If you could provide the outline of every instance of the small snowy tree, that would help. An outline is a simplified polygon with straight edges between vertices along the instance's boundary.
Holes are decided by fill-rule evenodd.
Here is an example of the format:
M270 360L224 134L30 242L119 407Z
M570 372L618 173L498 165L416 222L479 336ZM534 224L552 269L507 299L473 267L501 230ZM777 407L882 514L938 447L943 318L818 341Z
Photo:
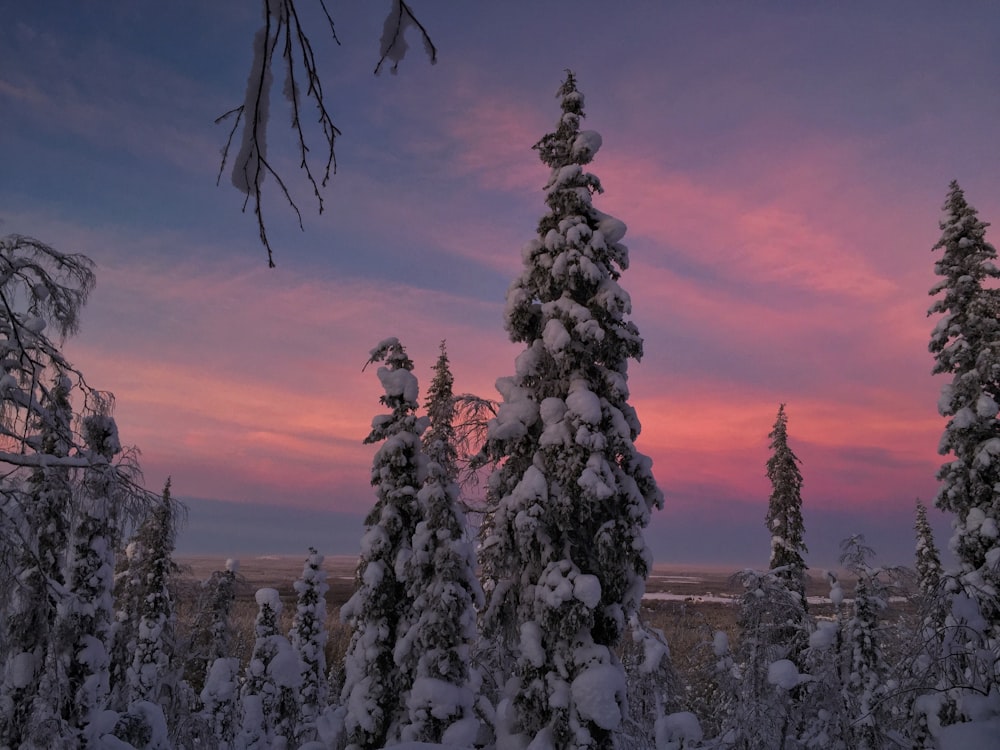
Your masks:
M845 658L844 631L847 618L843 587L835 572L826 572L830 587L829 599L834 608L834 616L829 619L819 619L809 639L809 646L804 654L805 670L813 679L803 685L805 695L802 701L802 729L800 736L802 745L807 748L823 748L827 750L849 750L851 737L850 716L846 703L848 693L845 687Z
M216 571L202 585L203 597L192 628L193 632L190 648L192 655L185 667L192 683L201 684L199 718L212 742L220 750L231 750L242 723L239 696L239 659L231 655L232 630L230 616L235 597L239 561L229 559L224 570Z
M396 643L395 658L411 687L407 701L407 715L402 721L401 740L472 745L479 727L472 708L478 686L475 673L470 669L470 653L476 637L476 607L482 604L482 591L476 578L474 556L463 513L458 504L455 438L452 422L454 417L453 380L443 342L426 402L430 425L423 438L424 450L429 460L426 480L418 495L423 519L417 524L413 538L413 552L406 569L409 598L413 600L413 627Z
M295 734L298 745L316 739L316 720L326 706L327 696L325 645L327 640L326 625L326 593L329 587L326 582L326 573L322 567L324 558L311 546L301 577L293 584L297 594L297 607L290 634L291 643L298 656L301 668L298 724Z
M268 750L286 747L294 738L297 708L296 694L299 687L300 671L297 657L289 642L280 632L278 625L282 604L277 591L268 587L257 591L258 614L255 623L255 644L247 666L240 694L243 711L242 731L239 738L239 747L243 750Z
M232 657L233 627L231 621L232 608L235 601L239 567L239 560L228 559L223 570L214 571L207 580L202 582L197 610L190 631L190 643L187 648L189 655L186 661L186 675L193 684L198 684L210 668L214 659Z
M392 738L405 711L407 686L394 657L397 640L411 629L413 602L404 573L412 553L412 537L421 517L417 496L427 473L420 438L426 424L417 415L418 382L412 372L413 364L396 338L389 338L379 343L371 353L369 363L385 362L376 372L385 392L379 401L392 411L375 417L366 443L383 442L373 458L372 480L378 499L366 519L366 530L362 538L356 591L340 612L353 631L345 660L345 681L340 702L345 706L344 727L349 750L376 750Z
M438 465L440 475L449 480L455 481L458 475L457 465L458 461L457 438L454 422L456 413L456 404L453 389L454 379L450 369L445 343L443 340L440 344L440 355L434 367L434 376L428 389L426 403L428 426L422 438L423 448L428 461Z
M942 664L949 659L945 654L948 637L946 626L949 617L950 597L945 590L945 575L927 516L927 508L918 501L916 505L915 531L916 535L915 571L917 588L915 602L920 617L912 638L922 646L910 655L901 666L904 674L904 692L907 696L907 713L911 718L907 733L915 748L932 748L936 745L930 735L925 712L927 701L919 698L921 694L934 690L936 685L942 683Z
M168 724L176 731L186 720L192 698L189 686L182 680L182 669L175 651L175 620L172 578L177 569L173 556L180 507L171 495L169 477L159 502L139 528L134 541L138 549L130 562L138 567L136 574L141 583L141 597L132 659L127 674L128 691L130 703L147 702L160 707Z
M504 402L490 425L481 460L499 465L487 484L489 511L483 531L481 554L488 604L482 619L487 636L501 651L513 654L512 680L498 674L495 682L505 686L498 731L544 747L567 748L609 747L622 725L626 686L622 667L613 649L620 643L629 617L638 608L652 559L642 536L652 508L663 504L647 458L635 449L640 423L628 400L627 363L642 356L642 340L630 316L631 300L618 281L629 263L622 222L595 209L591 195L602 190L598 178L584 169L602 144L598 133L580 130L584 101L570 72L558 92L562 111L555 131L544 136L534 147L551 172L544 192L548 210L539 223L536 237L523 248L523 270L508 290L504 321L511 340L525 345L515 362L515 374L496 381Z
M232 657L221 657L211 661L200 696L201 704L200 719L205 725L207 734L212 744L218 750L231 750L242 725L242 719L239 702L239 659Z
M743 589L739 604L739 641L732 655L731 679L723 679L732 697L727 700L729 711L723 722L722 738L725 746L750 750L754 748L792 748L800 724L799 689L809 678L799 672L799 664L790 658L800 639L797 627L801 627L801 601L799 595L789 587L780 569L772 571L759 571L747 569L733 577Z
M872 550L866 546L862 536L856 535L842 541L841 563L857 578L852 613L844 625L843 637L846 654L844 693L850 726L851 747L860 750L875 750L889 746L890 712L889 700L893 697L890 692L893 686L889 681L890 666L886 660L880 633L880 616L888 604L889 586L883 579L888 572L871 564Z
M622 649L622 662L627 681L628 713L622 734L619 738L619 746L625 750L650 750L658 746L656 728L658 719L677 712L679 700L679 679L671 661L670 650L663 633L642 623L636 613L630 618L628 634Z
M927 508L921 503L917 501L915 526L916 536L916 543L915 568L919 593L925 602L930 602L940 595L940 588L943 572L939 553L933 537L933 532L927 517Z
M133 537L126 545L117 559L117 568L114 579L115 620L112 631L110 687L111 693L109 704L114 710L121 711L126 710L129 700L128 672L132 665L144 593L141 569L144 551Z

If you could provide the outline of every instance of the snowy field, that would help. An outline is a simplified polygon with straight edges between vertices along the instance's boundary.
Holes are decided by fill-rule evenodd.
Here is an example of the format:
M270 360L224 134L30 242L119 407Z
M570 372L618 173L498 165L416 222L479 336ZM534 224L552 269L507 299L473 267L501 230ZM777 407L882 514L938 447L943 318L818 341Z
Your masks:
M683 602L694 604L730 604L740 593L739 586L730 580L737 569L720 566L695 566L676 564L657 564L647 582L646 602ZM290 599L293 595L292 582L300 575L304 558L292 556L258 556L240 559L239 573L244 580L243 593L247 599L252 599L254 590L264 587L274 588ZM330 587L327 603L335 608L346 602L353 591L354 574L357 558L349 556L329 556L324 563ZM226 561L223 557L193 556L178 558L182 568L182 577L191 583L206 580L213 571L223 569ZM821 571L811 571L807 592L812 605L827 604L829 589Z

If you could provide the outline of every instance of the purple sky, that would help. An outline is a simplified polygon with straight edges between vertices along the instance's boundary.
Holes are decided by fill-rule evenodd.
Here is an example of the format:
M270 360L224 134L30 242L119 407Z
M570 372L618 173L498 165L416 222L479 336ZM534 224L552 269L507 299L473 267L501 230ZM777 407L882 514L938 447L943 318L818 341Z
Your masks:
M304 234L271 185L267 213L279 268L268 270L252 216L240 214L241 194L214 181L227 129L212 120L241 101L260 9L248 2L0 2L0 231L33 235L63 250L86 253L98 263L98 285L68 353L93 385L115 392L122 439L140 446L148 485L155 490L171 474L175 493L189 500L190 519L181 550L236 554L356 551L362 516L374 499L367 477L374 448L360 443L380 407L377 377L361 368L373 344L393 334L406 344L424 388L441 339L447 339L458 390L494 397L495 378L511 374L517 350L502 331L503 296L544 208L541 188L548 176L530 146L557 122L555 90L570 67L587 99L587 127L601 132L605 144L591 167L606 189L595 205L627 223L632 265L623 277L647 353L630 371L633 402L645 427L639 441L667 497L648 534L659 561L766 564L767 439L779 402L787 403L790 445L802 460L804 510L811 565L830 565L842 537L858 531L888 562L910 562L913 502L933 500L942 420L935 410L941 380L930 377L928 298L941 205L950 179L958 179L985 221L1000 221L1000 45L1000 5L976 2L731 2L623 3L571 0L495 3L411 2L439 48L440 64L430 66L416 41L398 76L372 77L387 2L331 4L342 46L328 42L314 1L299 0L312 32L338 139L338 168L319 217L301 180L281 98L276 94L269 155L281 166L304 210ZM945 547L949 520L933 512Z

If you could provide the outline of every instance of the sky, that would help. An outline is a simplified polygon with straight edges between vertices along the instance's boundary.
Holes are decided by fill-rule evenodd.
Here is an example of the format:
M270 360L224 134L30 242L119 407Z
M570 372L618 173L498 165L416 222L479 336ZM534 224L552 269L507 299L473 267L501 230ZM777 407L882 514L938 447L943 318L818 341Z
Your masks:
M223 555L357 553L364 515L375 500L368 476L375 447L363 444L382 393L367 352L388 335L404 342L425 390L441 339L446 339L457 391L496 398L495 379L512 374L517 353L502 327L504 296L545 208L542 188L549 174L530 147L556 125L563 70L572 69L586 98L586 127L602 133L604 145L590 167L606 188L594 205L626 222L631 265L622 278L646 352L629 370L632 401L644 426L637 446L650 457L667 501L646 532L657 562L763 566L767 563L768 436L780 403L787 404L789 444L801 461L808 564L834 566L841 538L861 532L884 563L912 562L914 502L933 503L943 420L935 409L943 378L931 376L928 306L941 208L949 182L957 178L982 219L1000 221L1000 45L1000 4L976 2L629 2L512 0L504 3L411 0L439 53L431 66L415 34L397 75L373 75L388 0L329 4L340 45L332 42L315 0L298 0L319 65L328 108L337 127L337 172L325 190L322 215L301 175L284 100L275 91L267 151L302 208L304 232L270 181L263 203L278 268L268 269L252 214L218 165L229 128L213 120L242 101L261 13L258 2L139 1L0 3L0 234L21 233L95 260L98 280L78 333L63 348L93 386L114 392L122 441L139 447L147 486L158 490L168 476L189 510L179 552ZM947 547L950 520L934 509L931 514L941 548Z

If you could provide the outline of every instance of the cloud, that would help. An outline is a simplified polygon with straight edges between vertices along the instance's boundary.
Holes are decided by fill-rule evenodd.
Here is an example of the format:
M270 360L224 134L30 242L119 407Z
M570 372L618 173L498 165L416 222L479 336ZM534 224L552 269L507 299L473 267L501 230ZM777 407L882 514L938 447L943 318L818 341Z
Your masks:
M71 38L50 30L38 31L19 23L15 33L9 35L0 59L18 57L17 64L4 65L0 74L0 101L6 98L9 113L45 131L58 132L64 141L68 134L103 152L127 153L139 159L154 158L193 174L203 174L207 165L217 161L226 133L212 123L225 108L219 92L200 80L180 74L149 55L112 45L110 32Z
M149 481L154 487L171 473L179 492L231 499L283 499L301 504L328 504L357 511L371 503L368 475L374 447L362 445L373 416L383 410L377 401L382 393L372 370L362 371L369 349L384 335L399 335L417 364L417 375L426 388L440 339L447 339L458 390L493 395L493 380L512 368L513 348L502 339L499 305L449 293L353 278L322 279L282 270L246 269L245 264L223 259L187 263L137 259L124 265L116 260L128 245L119 238L102 250L109 262L98 267L99 286L87 311L82 334L66 344L68 354L95 386L115 392L122 438L141 447ZM496 321L484 331L479 317Z

